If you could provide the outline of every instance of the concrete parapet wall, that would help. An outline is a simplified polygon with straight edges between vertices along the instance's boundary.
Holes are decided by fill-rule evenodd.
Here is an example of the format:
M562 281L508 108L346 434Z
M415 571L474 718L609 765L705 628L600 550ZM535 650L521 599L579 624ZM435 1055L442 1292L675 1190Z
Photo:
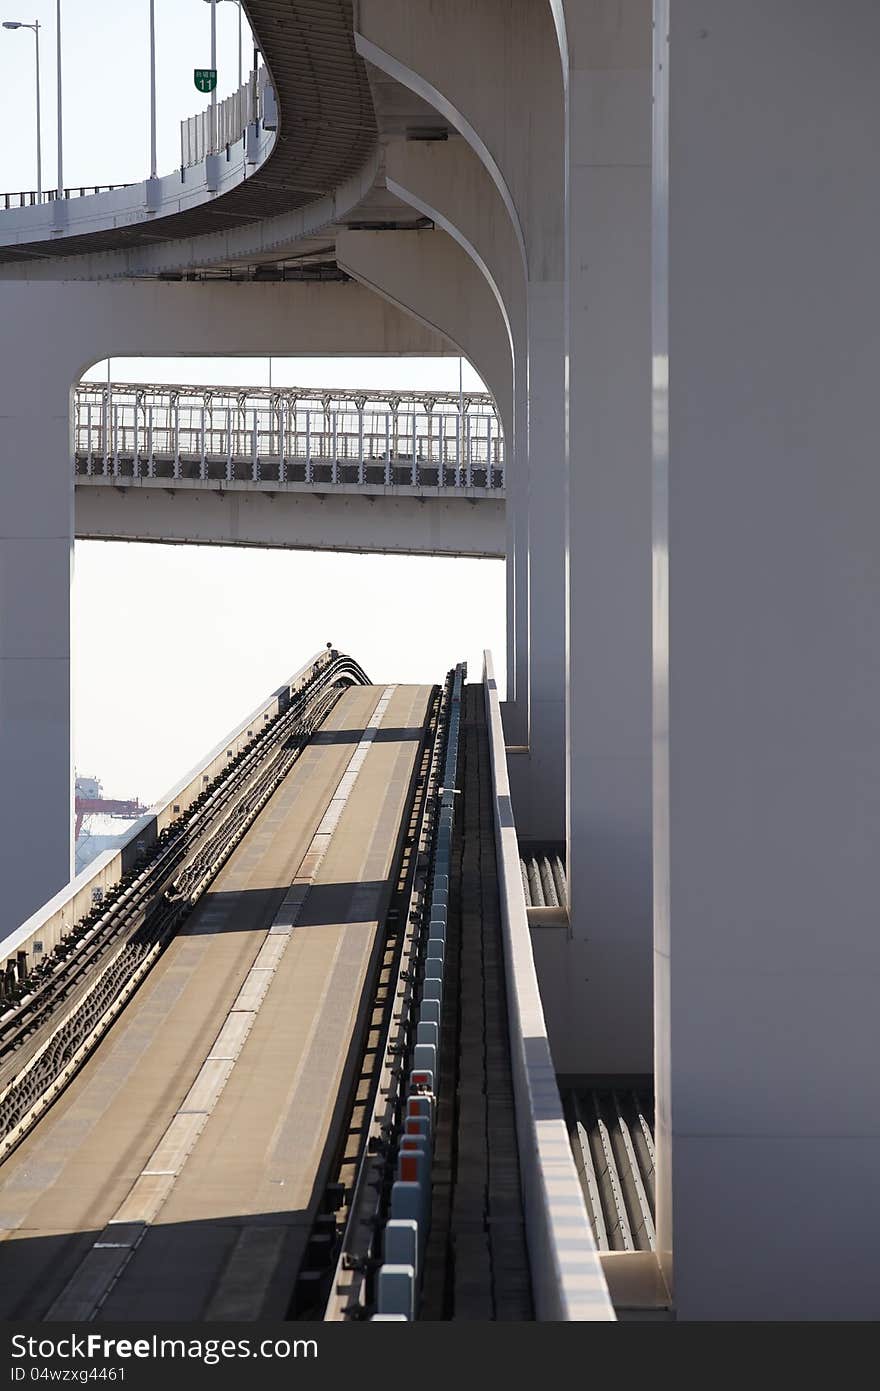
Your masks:
M570 1147L534 967L507 771L503 728L491 654L484 653L484 683L494 798L495 830L517 1132L535 1311L540 1320L614 1320L615 1316L603 1274Z

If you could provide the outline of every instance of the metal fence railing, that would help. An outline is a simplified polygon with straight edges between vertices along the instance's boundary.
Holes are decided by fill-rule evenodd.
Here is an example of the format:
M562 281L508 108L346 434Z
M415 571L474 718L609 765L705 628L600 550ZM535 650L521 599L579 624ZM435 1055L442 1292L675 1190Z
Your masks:
M116 190L132 186L130 183L89 186L67 187L60 191L56 189L44 190L40 194L34 190L0 193L0 204L4 210L34 206L56 202L60 199L68 200Z
M249 123L259 120L261 112L261 90L260 75L252 71L246 83L224 100L181 122L181 168L201 163L207 155L221 152L242 138Z
M258 71L250 72L247 81L227 98L180 122L181 168L201 163L208 154L219 153L243 138L249 124L261 120L267 99L264 95L267 82L267 71L261 67ZM132 181L125 183L72 187L44 190L39 194L35 189L0 193L0 210L10 210L53 203L61 199L66 200L90 196L133 186Z
M76 389L74 412L75 467L80 476L190 477L313 482L403 483L413 486L503 488L505 456L502 428L490 396L481 393L451 394L440 400L408 393L400 397L379 393L336 394L296 388L280 390L84 384Z

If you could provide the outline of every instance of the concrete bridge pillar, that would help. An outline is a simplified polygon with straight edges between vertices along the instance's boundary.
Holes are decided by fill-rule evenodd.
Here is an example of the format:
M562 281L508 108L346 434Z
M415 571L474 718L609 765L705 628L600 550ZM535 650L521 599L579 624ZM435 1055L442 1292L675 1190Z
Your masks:
M558 50L549 6L528 0L490 0L478 6L462 0L360 0L356 23L356 44L363 57L429 102L470 145L494 182L515 234L526 279L526 312L529 482L524 517L529 549L528 716L527 747L511 756L510 775L518 831L527 838L563 839L565 823L565 488L563 385L565 369L564 345L563 106Z
M528 284L528 415L529 463L528 502L529 570L529 738L527 754L513 752L510 756L511 785L518 833L521 839L563 841L565 832L565 657L566 653L565 588L566 565L565 394L565 285L561 273L559 278L531 279Z
M496 300L509 338L513 365L512 430L505 437L507 631L507 698L502 707L507 744L523 746L528 742L529 654L528 475L528 408L526 279L522 255L512 224L497 187L478 155L464 139L440 141L394 140L384 150L385 181L390 191L426 216L457 241L480 270Z
M545 997L554 1003L549 1015L555 1061L561 1072L634 1074L652 1071L651 752L650 209L651 107L651 14L649 0L578 0L556 7L566 100L568 527L567 838L570 929L545 929L532 934Z
M73 848L73 790L70 721L71 707L70 598L74 529L70 395L73 367L70 355L49 332L42 338L27 317L7 314L12 296L6 287L0 288L0 319L18 325L16 351L6 354L0 380L0 790L0 937L66 884L71 875ZM33 352L26 351L32 333Z
M654 492L655 885L658 1168L658 1240L681 1319L877 1319L880 1143L877 996L880 965L877 900L880 817L880 494L876 390L880 375L877 140L880 123L880 10L873 1L658 0L655 9L653 452Z

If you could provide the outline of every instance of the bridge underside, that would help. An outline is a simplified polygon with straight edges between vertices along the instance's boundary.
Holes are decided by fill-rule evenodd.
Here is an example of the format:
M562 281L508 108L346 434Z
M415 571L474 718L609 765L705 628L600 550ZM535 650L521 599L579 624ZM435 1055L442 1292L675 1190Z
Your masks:
M242 481L211 488L198 480L142 480L132 483L77 479L75 515L76 536L81 539L146 541L366 553L504 558L505 548L505 507L503 496L475 498L427 488L414 497L411 490L377 487L372 492L359 485L336 485L322 494L305 485Z

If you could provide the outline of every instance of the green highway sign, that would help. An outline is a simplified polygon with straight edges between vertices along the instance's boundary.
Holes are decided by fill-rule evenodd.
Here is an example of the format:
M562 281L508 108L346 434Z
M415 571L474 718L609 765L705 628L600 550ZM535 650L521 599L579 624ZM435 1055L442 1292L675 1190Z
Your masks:
M203 93L210 93L216 88L217 82L217 68L196 68L194 71L194 82L197 90Z

